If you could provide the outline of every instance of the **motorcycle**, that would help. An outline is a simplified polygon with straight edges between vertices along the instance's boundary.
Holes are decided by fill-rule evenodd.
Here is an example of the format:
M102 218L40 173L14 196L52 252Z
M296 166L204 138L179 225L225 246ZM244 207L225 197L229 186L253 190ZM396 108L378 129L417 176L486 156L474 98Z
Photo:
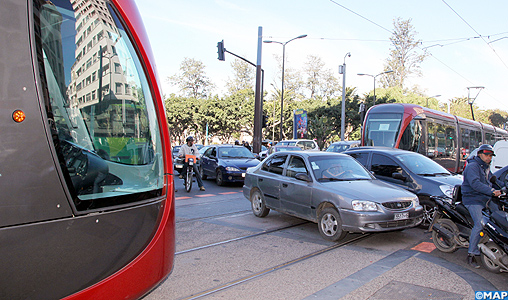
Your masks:
M442 196L432 197L436 204L436 208L432 222L428 230L432 232L432 240L437 249L448 254L455 251L460 247L469 248L469 237L473 226L473 222L468 210L461 202L460 184L454 188L452 198ZM508 272L508 196L506 195L507 189L502 189L503 194L499 197L490 199L484 209L482 223L483 229L479 243L482 263L487 270L494 273Z
M192 187L192 184L194 172L194 164L196 159L196 155L185 155L185 161L187 164L187 168L185 174L183 174L185 188L187 192L191 192L190 191Z

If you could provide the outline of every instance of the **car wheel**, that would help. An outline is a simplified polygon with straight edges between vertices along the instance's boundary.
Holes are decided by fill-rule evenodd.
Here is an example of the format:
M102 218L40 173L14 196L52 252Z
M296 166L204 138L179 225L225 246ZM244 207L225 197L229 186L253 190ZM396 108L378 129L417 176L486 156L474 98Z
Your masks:
M221 169L217 170L216 175L216 183L219 187L220 186L224 185L223 176L221 170L219 170Z
M432 201L427 199L425 199L420 202L420 204L423 208L423 220L421 224L420 223L420 227L427 229L430 225L432 222L434 214L436 208L436 204Z
M318 220L318 225L319 231L323 238L327 240L335 242L339 241L344 238L347 234L347 232L344 232L342 228L342 222L339 214L337 210L333 208L326 208L320 212Z
M260 191L259 190L255 190L250 196L251 206L253 213L256 217L265 217L269 214L270 210L270 209L266 207L264 199Z
M204 174L204 171L202 167L200 167L199 172L199 174L202 180L206 180L207 179L207 175Z

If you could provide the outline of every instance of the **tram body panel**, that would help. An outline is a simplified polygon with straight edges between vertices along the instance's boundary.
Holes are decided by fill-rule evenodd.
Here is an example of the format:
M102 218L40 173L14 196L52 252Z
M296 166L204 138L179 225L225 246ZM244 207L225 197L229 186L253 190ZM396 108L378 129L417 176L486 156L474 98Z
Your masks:
M0 91L0 189L2 195L0 199L0 227L29 223L71 216L72 212L55 169L55 163L51 154L47 136L46 128L41 117L41 110L38 100L28 36L27 7L25 2L15 1L3 1L0 13ZM22 110L27 117L23 122L17 123L13 120L12 113L17 110Z
M88 10L100 9L102 17L106 12L108 25L83 11L82 0L24 1L4 0L0 8L0 129L0 254L3 258L0 270L0 299L138 299L147 293L171 273L175 248L174 189L169 135L165 113L153 58L139 14L133 1L97 1ZM89 91L102 96L103 103L92 102L76 104L80 93L74 86L86 79L86 86L97 85ZM18 124L11 115L19 109L25 113L26 119ZM95 73L90 82L80 66L84 64ZM86 34L80 23L93 27ZM92 40L86 54L80 50ZM109 93L102 93L105 84L109 84ZM76 40L75 50L67 48ZM93 64L87 64L93 53Z
M0 251L2 258L0 299L59 299L76 292L96 283L118 271L139 254L154 235L162 213L161 200L157 202L98 215L89 215L68 219L57 220L0 229ZM158 268L154 266L153 270L158 272Z

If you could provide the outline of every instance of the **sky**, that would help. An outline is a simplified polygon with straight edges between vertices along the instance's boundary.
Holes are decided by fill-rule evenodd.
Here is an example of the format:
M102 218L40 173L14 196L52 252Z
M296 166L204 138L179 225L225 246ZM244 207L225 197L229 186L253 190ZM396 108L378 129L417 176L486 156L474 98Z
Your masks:
M213 94L225 95L225 82L233 77L231 62L236 58L226 52L226 61L217 60L217 42L224 40L224 46L228 50L256 64L258 49L258 27L262 28L263 39L284 42L307 33L305 38L293 40L285 46L286 62L284 67L303 70L309 55L318 55L342 84L343 78L338 72L339 65L346 63L346 87L356 87L360 96L373 90L373 77L356 75L360 73L375 75L382 72L392 46L390 40L394 18L410 19L416 33L416 38L422 42L417 52L422 54L424 48L430 54L421 65L422 76L409 78L410 85L417 85L429 97L439 94L438 101L445 102L455 97L468 97L468 87L484 86L484 89L470 89L471 99L477 95L474 103L484 109L499 109L508 111L508 101L506 93L508 82L508 1L502 0L475 1L471 0L253 0L135 0L144 23L154 55L164 94L177 93L177 88L168 83L167 78L178 73L181 62L186 58L198 60L204 64L206 74L217 87ZM282 57L282 45L274 43L262 43L261 65L265 72L265 91L271 93L274 85L280 88L280 73L276 56ZM375 88L380 88L379 76Z

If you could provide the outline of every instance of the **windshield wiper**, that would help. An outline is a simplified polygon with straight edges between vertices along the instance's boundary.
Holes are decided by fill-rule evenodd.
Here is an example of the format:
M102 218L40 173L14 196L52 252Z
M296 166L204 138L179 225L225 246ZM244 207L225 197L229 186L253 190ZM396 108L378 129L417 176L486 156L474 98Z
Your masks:
M418 175L430 177L435 177L435 174L433 173L418 173L420 174L416 174Z
M317 182L326 181L347 181L351 179L347 179L333 178L321 178L317 180L319 181Z

